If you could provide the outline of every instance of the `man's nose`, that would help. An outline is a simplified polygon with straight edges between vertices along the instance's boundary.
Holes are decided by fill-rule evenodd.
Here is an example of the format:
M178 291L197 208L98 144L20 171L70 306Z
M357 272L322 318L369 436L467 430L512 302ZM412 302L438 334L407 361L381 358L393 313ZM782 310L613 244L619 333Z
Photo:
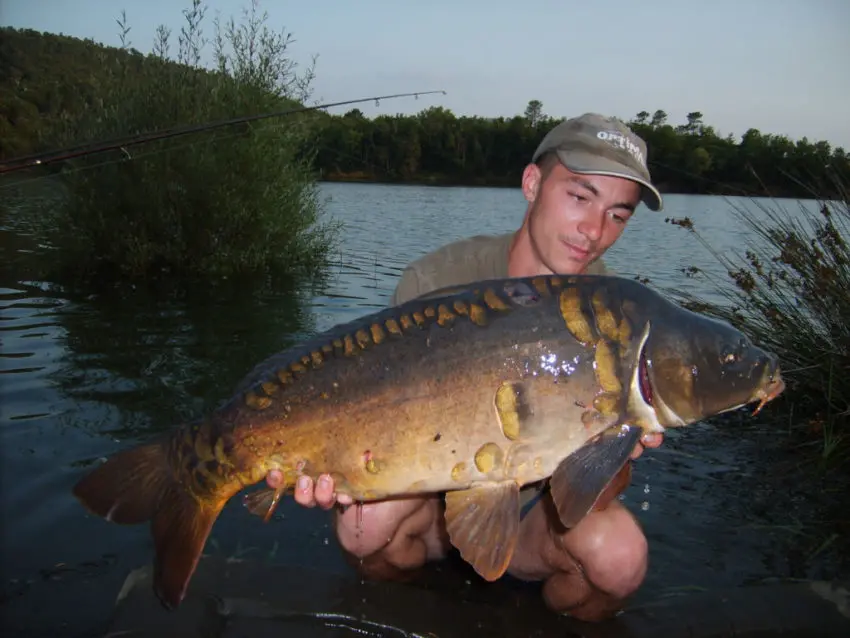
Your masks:
M579 232L591 241L598 241L602 234L604 222L604 215L596 211L588 213L580 222L578 226Z

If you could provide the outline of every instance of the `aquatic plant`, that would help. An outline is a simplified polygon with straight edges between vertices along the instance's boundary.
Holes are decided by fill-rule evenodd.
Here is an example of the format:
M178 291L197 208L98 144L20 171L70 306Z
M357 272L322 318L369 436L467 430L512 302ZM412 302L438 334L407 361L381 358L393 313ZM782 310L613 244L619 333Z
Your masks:
M810 187L813 201L800 201L795 208L773 200L752 200L749 206L733 204L733 212L750 234L742 253L720 254L702 237L689 218L666 220L693 234L723 266L727 277L714 275L694 267L686 269L686 275L705 279L723 302L709 302L691 291L679 289L673 291L680 301L691 308L728 321L781 357L788 387L783 397L774 404L774 411L782 409L782 418L816 444L824 460L844 459L850 449L850 273L850 253L848 229L850 225L850 165L835 166L829 169L829 184L823 189ZM819 196L817 191L840 193L836 200Z
M123 151L123 157L83 158L69 163L60 175L66 191L65 205L57 206L48 222L53 229L62 269L78 274L141 276L225 275L276 271L291 275L321 271L335 240L335 225L324 222L313 167L317 115L298 116L241 125L172 140L168 139ZM205 10L201 0L192 0L179 35L176 61L170 58L171 32L164 26L158 27L152 53L144 56L129 46L126 15L119 19L123 49L116 56L103 49L99 54L107 75L106 97L66 122L63 142L77 143L285 109L303 104L310 97L313 65L300 74L288 52L292 36L270 31L254 0L241 23L215 21L212 69L202 67L206 42L202 28Z

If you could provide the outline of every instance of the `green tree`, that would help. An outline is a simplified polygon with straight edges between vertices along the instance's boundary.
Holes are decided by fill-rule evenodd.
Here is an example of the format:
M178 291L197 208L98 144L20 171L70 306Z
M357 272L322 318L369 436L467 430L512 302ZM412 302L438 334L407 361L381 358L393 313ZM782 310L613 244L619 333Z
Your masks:
M529 101L525 110L524 115L531 127L536 127L544 116L542 109L542 102L536 99Z

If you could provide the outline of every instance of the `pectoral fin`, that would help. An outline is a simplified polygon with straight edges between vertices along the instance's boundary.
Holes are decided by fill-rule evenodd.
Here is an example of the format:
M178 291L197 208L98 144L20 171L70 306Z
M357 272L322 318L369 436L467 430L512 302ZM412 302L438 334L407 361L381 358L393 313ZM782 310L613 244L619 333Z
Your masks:
M641 428L617 426L604 432L596 439L588 443L561 461L553 473L550 482L550 490L561 521L568 528L574 527L594 506L601 494L627 461L642 433Z
M278 488L263 488L247 494L243 498L243 504L249 511L249 512L262 518L265 522L269 521L277 506L283 493L286 491L286 487Z
M447 492L446 497L446 510L445 514L448 534L452 543L459 551L462 557L486 580L493 581L502 576L507 569L515 547L519 528L519 487L513 480L499 483L483 484L467 490Z

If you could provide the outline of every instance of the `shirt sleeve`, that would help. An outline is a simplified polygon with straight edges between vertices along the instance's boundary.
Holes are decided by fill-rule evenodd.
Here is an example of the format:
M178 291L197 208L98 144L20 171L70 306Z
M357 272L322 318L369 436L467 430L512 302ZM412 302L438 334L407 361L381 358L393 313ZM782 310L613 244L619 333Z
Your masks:
M420 295L421 285L421 280L418 270L409 264L404 270L389 301L391 306L399 305Z

